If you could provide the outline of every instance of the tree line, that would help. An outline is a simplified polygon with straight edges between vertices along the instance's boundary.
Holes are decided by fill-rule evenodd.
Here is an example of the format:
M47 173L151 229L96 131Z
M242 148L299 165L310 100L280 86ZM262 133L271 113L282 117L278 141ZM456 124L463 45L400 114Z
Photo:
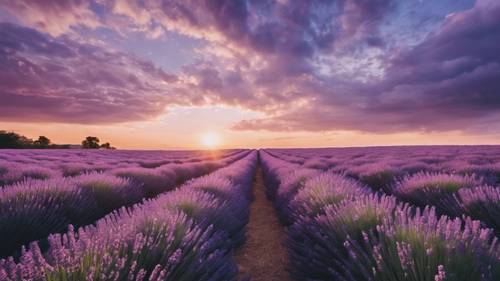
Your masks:
M0 149L68 149L74 147L74 146L67 144L56 144L52 143L50 139L45 136L39 136L38 139L34 140L14 132L2 130L0 130ZM116 149L108 142L101 144L99 138L92 136L87 136L81 143L81 148L86 149Z

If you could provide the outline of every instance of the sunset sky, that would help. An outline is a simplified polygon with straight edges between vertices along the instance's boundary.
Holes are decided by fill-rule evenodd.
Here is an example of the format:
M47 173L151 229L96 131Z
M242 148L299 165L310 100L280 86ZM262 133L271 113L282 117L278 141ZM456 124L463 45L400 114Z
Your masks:
M416 144L500 144L500 0L320 0L316 1L268 0L133 0L57 1L0 0L0 130L12 130L32 138L44 134L57 143L79 143L86 135L95 135L119 148L170 149L201 148L208 133L219 137L218 147L300 147Z

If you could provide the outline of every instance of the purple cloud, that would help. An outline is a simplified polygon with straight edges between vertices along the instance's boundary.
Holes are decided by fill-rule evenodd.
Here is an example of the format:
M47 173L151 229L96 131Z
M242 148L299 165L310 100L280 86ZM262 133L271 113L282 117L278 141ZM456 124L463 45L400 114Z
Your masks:
M44 18L37 16L38 22L24 22L29 26L59 37L12 25L1 25L2 39L0 43L1 76L0 96L9 101L1 108L0 118L7 120L53 120L68 122L82 122L84 113L94 112L95 118L84 122L113 122L148 119L159 114L171 104L227 104L263 112L266 117L256 120L246 120L233 126L238 130L354 130L376 132L391 132L425 130L469 130L483 128L500 120L500 53L496 50L500 43L500 4L493 0L479 0L469 9L465 0L450 10L439 7L430 19L417 10L420 4L404 5L399 1L385 0L290 1L200 0L77 1L59 5L59 1L47 1L47 6L28 5L26 1L8 2L7 10L20 17L50 11L65 11L74 16ZM123 36L128 32L145 31L150 39L164 32L197 38L204 42L204 46L197 49L195 62L185 66L174 77L155 67L153 63L117 51L106 51L106 46L84 43L82 38L70 40L62 26L69 26L73 33L80 26L106 28ZM395 27L407 24L413 28L404 31L394 32ZM420 21L433 30L417 30ZM91 23L78 18L89 12ZM456 1L444 1L451 7Z
M20 121L56 121L86 123L107 123L149 119L163 112L167 104L175 101L175 96L169 94L168 85L176 81L176 77L157 68L151 63L123 53L105 50L95 45L79 43L68 38L55 38L28 28L6 23L0 23L0 100L0 116L1 120Z
M90 6L93 1L81 0L70 0L66 1L50 0L27 1L21 0L6 0L0 3L0 7L2 7L11 13L17 15L19 20L29 26L43 31L55 36L63 34L75 27L83 26L91 28L98 28L101 24L99 17L92 11Z
M385 132L425 130L462 130L473 129L500 119L500 53L496 50L500 43L500 4L494 1L478 1L472 9L449 16L441 28L415 47L410 47L386 58L388 62L383 79L364 83L344 83L330 79L323 81L325 86L318 89L302 88L305 97L310 97L310 102L301 107L283 113L258 120L247 120L235 125L235 129L246 130L327 130L338 129Z
M363 0L313 1L280 1L262 0L258 1L236 0L189 0L185 1L164 0L160 1L125 1L135 8L136 13L129 9L116 9L112 11L128 18L136 24L144 24L145 19L152 23L161 25L166 29L190 36L204 39L212 43L226 44L274 59L276 64L283 64L281 69L290 69L288 74L295 75L310 71L309 61L315 54L331 51L335 48L349 48L361 44L380 46L384 43L379 34L378 27L388 13L392 11L396 1L390 0L367 1Z

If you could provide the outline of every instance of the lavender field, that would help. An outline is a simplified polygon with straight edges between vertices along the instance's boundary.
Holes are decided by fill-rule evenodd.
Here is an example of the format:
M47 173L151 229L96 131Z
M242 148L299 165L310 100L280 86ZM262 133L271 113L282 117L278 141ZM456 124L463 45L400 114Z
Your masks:
M500 281L500 63L500 0L0 0L0 281L462 281Z
M288 253L290 274L298 280L500 280L500 247L497 240L500 232L500 190L497 186L500 182L500 146L436 146L432 147L401 147L267 150L261 152L261 159L267 184L268 197L272 199L284 226L288 228L285 244Z
M476 280L500 280L500 246L497 242L500 231L500 146L423 146L415 147L231 150L217 151L109 151L69 150L5 150L0 153L0 280L348 280L407 280L411 281ZM255 246L247 237L281 245L286 260L284 264L258 264L258 259L267 259L250 253ZM259 209L251 208L252 204L273 204L264 216L280 218L274 226L262 223L255 228L252 217L259 216ZM283 228L283 238L267 235L273 228ZM261 249L270 261L280 246L270 251ZM255 177L264 177L263 185L254 184ZM287 275L272 270L282 265ZM261 191L267 198L256 196Z

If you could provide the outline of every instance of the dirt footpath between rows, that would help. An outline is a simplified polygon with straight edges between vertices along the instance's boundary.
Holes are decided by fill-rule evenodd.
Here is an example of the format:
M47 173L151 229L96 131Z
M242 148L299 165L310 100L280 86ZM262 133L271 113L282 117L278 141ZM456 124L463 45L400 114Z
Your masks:
M250 207L250 220L246 229L247 239L246 243L235 252L235 256L240 272L238 276L238 280L248 280L248 276L253 281L287 281L292 280L289 275L285 270L287 259L286 251L282 244L285 238L285 231L279 220L271 201L266 198L262 172L261 168L258 166L253 190L255 198Z

